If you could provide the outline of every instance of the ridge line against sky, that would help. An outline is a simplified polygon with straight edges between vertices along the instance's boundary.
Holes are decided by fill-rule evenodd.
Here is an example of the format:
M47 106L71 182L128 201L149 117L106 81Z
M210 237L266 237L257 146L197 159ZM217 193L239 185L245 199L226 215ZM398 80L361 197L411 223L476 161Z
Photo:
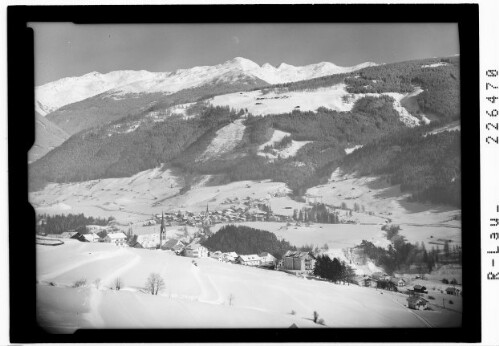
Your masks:
M400 24L211 24L175 24L77 25L70 23L29 23L35 33L35 85L41 85L66 77L80 76L95 71L103 73L119 70L145 70L153 72L167 72L199 66L213 66L237 57L243 57L261 65L268 63L276 67L283 63L298 66L327 62L346 67L353 66L364 62L387 63L434 57L451 56L459 53L459 45L457 24L448 23Z

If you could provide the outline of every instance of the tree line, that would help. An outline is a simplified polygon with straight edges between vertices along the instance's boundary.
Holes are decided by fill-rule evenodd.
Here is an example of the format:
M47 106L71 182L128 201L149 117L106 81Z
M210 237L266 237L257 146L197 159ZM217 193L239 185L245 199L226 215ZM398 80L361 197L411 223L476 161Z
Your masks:
M343 261L341 261L336 258L332 259L326 255L317 256L313 273L317 276L334 282L338 282L340 281L344 282L353 283L354 281L355 273L354 269Z
M209 249L214 251L231 252L233 251L239 254L245 255L250 254L259 254L263 252L268 252L278 259L282 258L286 251L297 249L284 239L278 240L274 233L268 232L245 226L229 225L225 225L217 232L208 237L202 244Z
M87 217L82 213L80 214L63 214L59 215L37 214L36 218L37 224L36 229L38 233L55 234L60 234L67 231L77 231L83 234L88 233L85 226L90 225L96 225L105 226L115 219L111 217L107 218L101 218Z

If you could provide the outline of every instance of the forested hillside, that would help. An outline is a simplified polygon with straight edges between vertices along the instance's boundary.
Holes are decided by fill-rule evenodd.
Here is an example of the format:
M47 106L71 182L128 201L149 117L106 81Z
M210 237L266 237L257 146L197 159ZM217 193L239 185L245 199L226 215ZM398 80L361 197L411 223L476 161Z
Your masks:
M61 182L82 181L101 178L130 176L143 170L155 167L176 157L202 136L214 128L219 128L238 115L225 107L208 108L200 117L186 120L175 116L167 118L162 122L149 122L131 132L120 133L109 135L108 127L87 131L72 137L58 148L30 166L30 190L39 188L48 182Z
M457 206L461 205L461 170L460 131L444 132L432 135L422 136L422 129L411 129L373 141L350 155L346 156L342 162L341 167L347 172L357 172L362 175L374 175L387 174L392 184L401 184L401 190L411 192L414 200L449 204Z
M434 113L446 120L454 120L460 118L460 70L459 57L451 57L453 58L420 60L370 67L362 70L354 77L348 77L344 79L348 86L347 90L352 93L372 93L395 92L405 93L413 91L414 86L418 86L425 90L417 98L419 104L423 111Z

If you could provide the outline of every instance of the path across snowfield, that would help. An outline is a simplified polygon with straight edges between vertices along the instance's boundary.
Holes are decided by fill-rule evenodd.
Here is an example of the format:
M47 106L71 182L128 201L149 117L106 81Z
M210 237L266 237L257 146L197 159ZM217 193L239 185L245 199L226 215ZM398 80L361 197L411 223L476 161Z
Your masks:
M427 325L410 311L389 297L389 293L380 294L377 290L350 285L336 285L331 283L300 278L284 273L220 262L208 258L196 259L197 267L192 264L192 258L180 257L164 251L126 248L120 249L113 245L101 243L80 243L74 240L45 252L42 246L37 247L41 271L53 280L55 288L42 283L38 285L39 319L45 327L69 333L79 327L115 328L246 327L280 327L287 328L294 322L300 327L320 327L309 320L315 310L329 327L426 327ZM143 292L143 288L149 274L155 272L164 277L165 287L157 297ZM460 325L459 314L446 313L432 319L445 324ZM109 278L119 277L124 284L120 291L111 290ZM95 253L109 253L85 265L80 259ZM90 288L71 288L73 280L85 278ZM104 280L97 290L93 283L98 277ZM55 258L68 270L62 271ZM63 322L59 316L67 316Z

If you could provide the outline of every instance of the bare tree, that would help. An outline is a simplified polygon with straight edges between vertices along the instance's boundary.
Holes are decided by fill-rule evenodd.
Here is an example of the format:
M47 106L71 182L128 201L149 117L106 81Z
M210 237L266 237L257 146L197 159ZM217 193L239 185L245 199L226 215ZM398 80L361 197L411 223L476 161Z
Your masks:
M120 290L122 286L123 283L120 277L117 277L114 281L114 287L116 290Z
M318 323L317 322L319 315L315 310L313 313L313 319L314 323Z
M146 282L146 288L145 286L146 291L152 294L153 295L157 295L159 291L163 289L165 285L163 278L157 273L151 273L148 278Z

